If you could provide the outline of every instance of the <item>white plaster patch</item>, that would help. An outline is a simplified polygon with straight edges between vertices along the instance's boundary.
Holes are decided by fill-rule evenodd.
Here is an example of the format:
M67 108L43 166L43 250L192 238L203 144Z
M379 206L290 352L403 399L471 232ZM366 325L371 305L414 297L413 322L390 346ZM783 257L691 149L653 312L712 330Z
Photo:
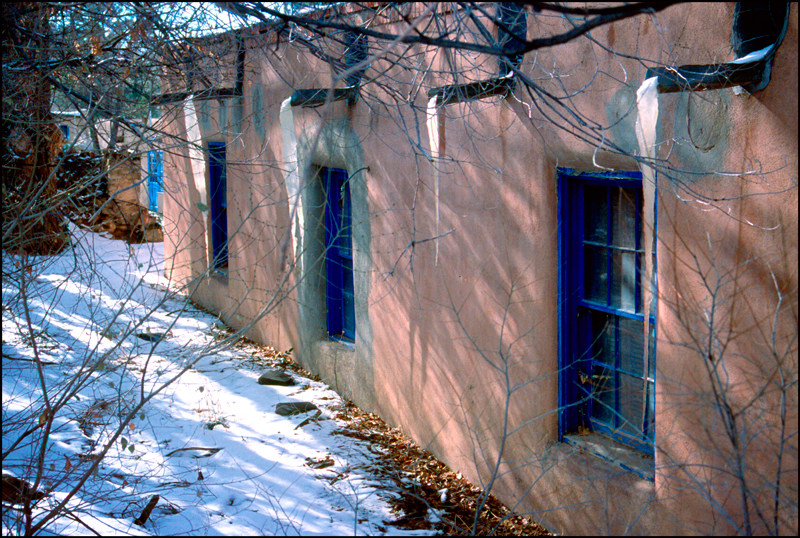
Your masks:
M184 117L186 136L189 143L188 148L189 157L191 165L191 171L195 186L200 198L200 203L208 205L207 191L205 177L205 160L202 149L202 139L200 127L198 121L197 113L193 99L189 98L184 101Z
M283 149L285 172L285 179L290 210L291 233L293 244L292 252L294 257L293 262L297 274L303 274L301 265L304 223L300 181L298 166L297 151L298 144L295 130L291 100L291 96L282 102L280 112L280 122L283 141Z
M652 162L655 156L656 136L656 129L658 117L658 108L657 77L652 77L645 80L637 91L637 106L638 116L636 122L636 133L641 157L648 161L640 163L643 179L643 191L645 268L642 285L643 295L644 329L644 342L643 372L646 377L649 370L649 358L650 311L652 298L653 268L653 260L652 255L654 240L654 210L656 182L656 170L647 164ZM647 398L648 391L644 391L643 398ZM642 409L647 409L647 402L645 401Z
M431 159L434 171L435 215L435 265L438 266L439 248L439 224L440 220L439 211L439 185L441 158L445 150L445 141L444 137L445 131L444 124L444 120L441 109L437 105L438 96L434 96L429 100L427 108L427 125L430 145Z

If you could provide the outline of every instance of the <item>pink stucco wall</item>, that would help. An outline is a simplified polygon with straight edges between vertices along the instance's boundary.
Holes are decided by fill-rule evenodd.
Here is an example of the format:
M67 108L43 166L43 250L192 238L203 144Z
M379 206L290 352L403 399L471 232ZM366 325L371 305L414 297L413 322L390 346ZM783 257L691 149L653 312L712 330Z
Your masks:
M797 377L797 11L793 6L786 35L775 59L770 86L751 96L730 89L659 96L658 155L671 170L658 174L658 288L655 483L558 442L559 280L557 166L597 172L597 166L637 171L636 162L576 139L572 127L543 117L529 94L449 105L445 122L447 157L440 170L439 233L454 231L435 242L435 205L432 164L413 147L416 124L427 149L424 90L453 81L430 79L416 97L417 110L377 106L393 98L382 89L367 84L357 105L293 110L301 162L311 167L302 180L312 183L314 166L337 166L360 174L354 185L354 228L358 331L354 350L327 341L319 270L311 265L316 246L306 197L303 272L291 263L298 239L290 225L294 201L287 198L280 105L295 89L328 87L331 73L323 63L265 35L248 39L244 99L208 102L208 120L199 122L200 143L225 140L228 146L229 277L208 276L208 216L197 208L208 171L181 146L165 157L165 248L169 275L235 328L247 327L247 336L295 352L296 358L361 406L382 416L477 484L485 484L498 457L501 475L492 492L518 512L531 512L554 531L566 533L729 533L742 523L746 504L756 533L766 532L754 509L759 507L771 522L780 452L782 470L797 468L796 439L782 448L780 441L797 428L797 389L779 390ZM730 44L732 4L687 4L597 29L592 38L616 51L650 60L647 64L612 53L584 38L527 58L524 66L549 91L579 91L570 104L606 128L608 139L634 153L635 91L652 62L670 65L715 63L733 60ZM788 534L797 531L797 472L780 475L781 519ZM730 440L709 380L722 380L738 433ZM529 17L529 36L564 27L563 19ZM190 130L182 107L169 118L176 135ZM550 81L540 78L545 68L563 75ZM703 138L711 147L697 148L702 129L714 130ZM316 153L303 150L322 131ZM708 341L717 357L704 356Z

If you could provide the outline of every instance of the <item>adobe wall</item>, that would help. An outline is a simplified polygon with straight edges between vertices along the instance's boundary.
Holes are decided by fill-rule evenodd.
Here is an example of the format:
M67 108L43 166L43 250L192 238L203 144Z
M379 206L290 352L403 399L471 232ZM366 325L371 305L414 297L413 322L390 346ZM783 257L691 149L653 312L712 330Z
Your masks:
M207 203L207 171L200 155L184 148L165 156L165 255L175 263L167 270L173 279L190 284L194 299L219 312L224 322L280 349L294 348L295 357L348 398L397 426L477 485L487 483L506 432L499 478L492 492L518 512L529 512L558 533L730 533L742 507L730 471L730 446L709 394L709 363L689 344L702 342L711 299L723 321L714 325L741 427L750 427L752 446L744 478L755 493L751 503L768 498L776 467L776 349L785 374L797 373L797 12L793 7L787 34L776 58L770 86L752 96L730 90L659 96L658 156L674 169L658 175L658 316L655 483L558 442L559 281L557 168L637 170L637 163L575 139L575 129L553 116L545 118L529 94L447 106L445 124L447 160L441 163L437 227L433 166L414 144L427 149L424 89L416 96L416 114L400 106L390 115L375 103L386 96L370 86L354 108L338 102L329 109L293 108L300 194L290 196L280 109L294 89L327 87L330 70L282 44L278 52L248 53L244 99L184 106L172 120L192 141L228 141L229 269L227 278L208 274L209 216L196 208ZM572 105L602 126L605 139L635 154L635 94L647 67L583 39L536 55L536 67L527 67L546 90L575 90ZM732 4L688 4L593 31L592 37L608 47L669 65L715 63L733 59L729 44ZM353 177L353 227L357 330L355 350L326 340L323 253L317 210L322 202L316 171L324 165L345 168ZM549 17L529 26L529 35L552 30L558 21ZM552 67L570 76L547 82L541 74ZM782 477L786 494L796 496L796 476ZM796 429L796 388L787 406ZM747 405L766 388L756 413ZM709 294L709 282L721 275L717 294ZM698 203L700 195L725 201ZM796 513L783 516L796 528Z

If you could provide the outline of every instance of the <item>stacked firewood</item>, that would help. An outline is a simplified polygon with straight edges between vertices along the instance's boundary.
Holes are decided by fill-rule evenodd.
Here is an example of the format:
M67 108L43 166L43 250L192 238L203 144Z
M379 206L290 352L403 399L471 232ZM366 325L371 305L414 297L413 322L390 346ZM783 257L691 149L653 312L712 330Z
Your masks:
M139 170L135 163L125 166L116 165L111 172L106 172L109 164L113 159L91 152L66 154L57 176L59 191L64 201L64 210L73 222L97 232L106 232L113 238L135 243L150 241L163 241L163 236L159 223L149 211L139 203L135 195L136 188L123 190L135 182L130 176ZM110 175L114 181L109 181Z

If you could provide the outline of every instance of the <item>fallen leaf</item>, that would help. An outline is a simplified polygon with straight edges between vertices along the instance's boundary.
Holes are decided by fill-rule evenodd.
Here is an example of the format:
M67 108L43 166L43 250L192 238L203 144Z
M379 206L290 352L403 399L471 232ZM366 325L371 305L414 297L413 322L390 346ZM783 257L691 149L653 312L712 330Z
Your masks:
M43 413L39 416L38 423L40 427L45 425L47 422L49 417L49 413L48 410L46 410L42 412Z

